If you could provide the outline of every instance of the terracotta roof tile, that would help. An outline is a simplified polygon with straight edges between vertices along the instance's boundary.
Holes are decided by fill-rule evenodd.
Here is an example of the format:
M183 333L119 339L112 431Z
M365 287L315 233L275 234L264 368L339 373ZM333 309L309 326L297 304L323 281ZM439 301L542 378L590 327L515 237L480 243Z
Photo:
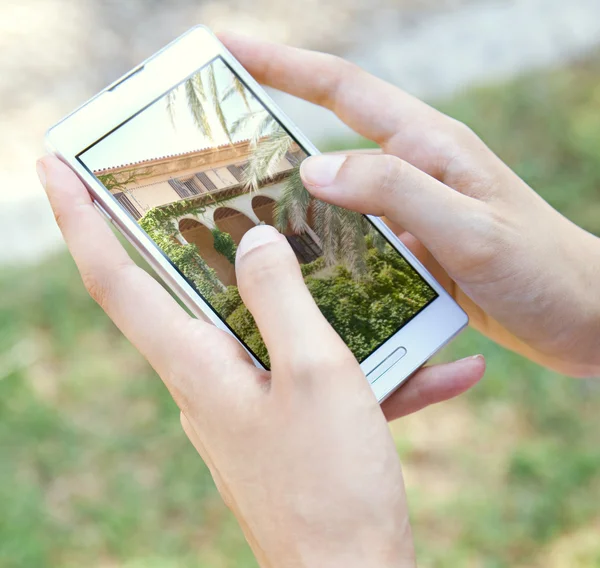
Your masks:
M99 169L93 171L94 174L100 174L129 167L147 165L174 158L180 158L197 154L211 150L211 151L220 150L231 146L229 143L225 143L218 146L210 146L176 154L170 154L154 158L148 160L136 161ZM234 142L233 146L240 146L249 142L250 138Z

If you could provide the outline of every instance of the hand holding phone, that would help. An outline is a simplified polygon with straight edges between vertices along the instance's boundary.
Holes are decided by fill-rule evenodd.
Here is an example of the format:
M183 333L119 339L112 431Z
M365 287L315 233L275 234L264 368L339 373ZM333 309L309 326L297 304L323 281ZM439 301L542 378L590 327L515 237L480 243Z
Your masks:
M256 321L271 353L272 371L258 369L242 346L229 334L200 319L190 317L156 280L133 262L92 203L89 193L74 173L56 158L46 157L39 166L56 218L89 292L160 375L180 409L183 428L209 467L223 498L236 515L258 559L263 565L356 566L396 566L414 562L399 458L376 399L356 359L323 316L306 288L295 253L285 238L271 227L259 226L246 233L238 248L236 267L240 292ZM389 419L457 394L478 380L483 372L482 358L471 359L422 369L404 386L384 403Z
M271 368L270 354L252 316L240 298L234 266L236 248L247 230L262 223L277 227L293 249L307 286L319 308L356 357L380 402L387 397L467 324L467 316L382 221L314 198L305 188L299 171L302 161L318 152L209 30L196 27L112 85L48 131L48 144L82 177L98 207L130 241L196 316L205 318L237 338L260 368Z
M404 243L418 257L468 313L473 326L493 340L541 364L568 375L584 377L600 376L600 289L597 285L600 262L600 239L572 223L553 208L511 170L468 127L393 86L336 57L250 39L226 33L221 37L244 66L262 83L329 108L357 132L381 145L381 156L350 156L331 183L310 184L310 178L303 179L312 195L320 199L366 213L386 216Z

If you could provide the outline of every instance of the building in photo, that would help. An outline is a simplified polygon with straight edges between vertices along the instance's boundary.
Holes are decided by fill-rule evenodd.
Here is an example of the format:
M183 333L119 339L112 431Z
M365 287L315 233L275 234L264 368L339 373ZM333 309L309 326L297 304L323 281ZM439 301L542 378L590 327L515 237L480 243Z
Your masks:
M214 269L221 283L227 286L235 283L235 271L232 262L214 247L214 229L228 233L237 246L246 231L260 223L274 225L274 208L287 178L306 154L294 143L273 170L273 175L261 181L259 189L250 190L243 180L243 173L252 149L250 140L225 145L93 171L122 206L138 221L153 209L165 209L174 203L189 202L191 211L171 219L177 230L174 237L181 244L194 244L209 267ZM302 234L294 234L290 231L284 232L300 263L309 263L322 254L319 238L310 227Z

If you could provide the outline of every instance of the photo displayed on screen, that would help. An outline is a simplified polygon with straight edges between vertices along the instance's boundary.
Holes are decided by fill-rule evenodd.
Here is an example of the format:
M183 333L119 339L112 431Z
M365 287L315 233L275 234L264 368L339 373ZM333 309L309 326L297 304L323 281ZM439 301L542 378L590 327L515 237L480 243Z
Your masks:
M298 167L307 154L220 57L216 59L81 153L78 158L135 220L218 315L265 366L269 366L268 353L252 317L239 297L234 264L237 245L246 231L259 224L274 225L286 237L297 258L309 290L324 315L348 345L358 360L362 361L437 297L436 293L363 215L314 200L302 185Z

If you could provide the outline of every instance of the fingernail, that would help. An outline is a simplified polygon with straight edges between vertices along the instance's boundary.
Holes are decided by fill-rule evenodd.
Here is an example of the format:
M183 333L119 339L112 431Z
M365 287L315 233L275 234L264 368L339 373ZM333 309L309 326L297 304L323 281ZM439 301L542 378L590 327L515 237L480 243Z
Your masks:
M484 360L484 356L482 354L479 354L471 356L458 360L461 361L480 360Z
M45 190L46 184L46 172L45 167L41 159L36 162L36 169L38 177L41 183Z
M277 241L282 236L273 226L267 225L260 225L251 229L245 233L237 249L237 259L241 258L252 250L268 243Z
M334 181L341 167L347 158L347 155L321 155L308 158L301 163L301 175L304 180L311 185L321 187L331 185Z

